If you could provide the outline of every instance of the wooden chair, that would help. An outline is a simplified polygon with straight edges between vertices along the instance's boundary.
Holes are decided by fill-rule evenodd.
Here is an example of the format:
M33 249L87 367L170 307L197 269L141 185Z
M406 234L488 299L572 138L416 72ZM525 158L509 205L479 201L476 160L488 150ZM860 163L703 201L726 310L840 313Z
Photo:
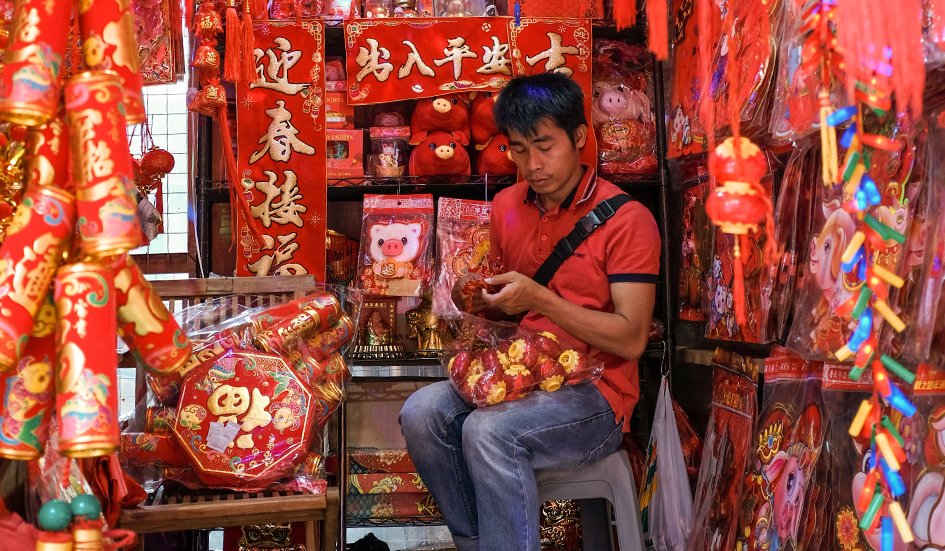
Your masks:
M207 529L255 524L305 522L307 551L335 551L338 539L340 504L340 495L337 487L329 487L326 493L318 495L287 492L257 492L253 493L218 490L187 491L161 486L139 507L122 511L118 526L142 534L169 531ZM316 281L310 276L276 277L253 278L218 278L153 281L152 285L173 312L220 297L228 297L217 321L223 321L238 311L240 306L278 304L303 296L316 288ZM139 368L137 378L137 393L145 393L144 375Z

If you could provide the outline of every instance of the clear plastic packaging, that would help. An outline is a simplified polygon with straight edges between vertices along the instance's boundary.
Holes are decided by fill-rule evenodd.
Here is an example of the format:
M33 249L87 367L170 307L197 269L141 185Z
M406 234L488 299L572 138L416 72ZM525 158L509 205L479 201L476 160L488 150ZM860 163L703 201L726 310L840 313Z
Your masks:
M380 18L391 17L393 14L393 7L392 0L364 0L364 18Z
M603 363L583 352L561 346L556 336L548 332L532 333L519 330L512 324L488 321L469 315L462 315L463 320L453 353L442 356L451 381L463 398L479 407L517 400L534 391L554 392L564 385L598 380L603 372Z
M363 292L368 295L381 296L419 296L430 285L433 273L431 245L434 223L433 195L415 195L366 195L364 201L359 258L359 279Z
M455 17L484 16L491 16L498 15L493 0L433 0L437 17Z
M370 163L370 171L374 176L396 178L406 175L406 170L409 158L410 147L408 142L410 137L410 126L401 126L389 127L375 126L370 129L371 148Z
M691 551L702 551L706 549L734 549L744 485L744 475L752 448L752 432L757 413L757 367L751 359L718 349L714 353L713 392L711 411L705 437L698 481L694 497L694 518L687 549Z
M741 511L736 548L759 549L765 542L778 541L787 549L822 548L804 546L812 537L814 532L824 531L826 520L823 516L813 522L807 520L816 516L816 481L813 476L823 444L827 419L821 392L822 365L818 362L809 362L776 346L765 361L764 401L752 443L753 452L745 478L745 506Z
M141 418L126 421L122 441L122 458L144 474L153 478L155 474L140 465L162 465L164 475L191 487L219 487L246 490L262 489L280 481L292 488L322 491L321 435L332 413L344 399L344 384L350 374L340 353L353 338L358 316L358 294L324 289L284 304L257 306L258 298L238 306L228 297L197 305L177 312L183 328L190 330L197 344L193 358L177 377L152 377L151 389L171 388L175 392L156 395L163 401L161 407L148 401L134 409Z
M441 317L452 318L458 316L460 311L453 299L453 292L457 282L465 278L466 281L479 280L495 275L499 270L490 254L490 241L489 226L491 207L489 202L444 197L438 200L437 247L439 271L433 297L434 314ZM460 295L468 295L473 292L479 292L480 287L472 285L466 293L461 291Z
M594 79L592 111L593 127L597 137L600 171L605 174L650 174L657 170L655 135L655 119L651 99L652 79L645 68L649 63L649 54L641 47L629 45L621 41L600 39L594 41Z

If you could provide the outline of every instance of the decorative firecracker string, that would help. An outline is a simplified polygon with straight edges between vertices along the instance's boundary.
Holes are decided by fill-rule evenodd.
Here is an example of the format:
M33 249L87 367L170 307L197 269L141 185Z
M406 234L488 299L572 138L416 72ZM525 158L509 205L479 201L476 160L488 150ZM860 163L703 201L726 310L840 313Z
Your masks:
M858 381L867 367L871 367L874 387L872 398L863 401L849 428L850 437L867 444L873 452L866 481L857 501L857 510L863 512L858 526L868 534L880 529L882 551L891 550L894 527L903 542L912 542L913 536L898 500L907 490L899 470L906 461L903 439L888 416L883 413L884 404L896 410L905 418L914 416L916 408L899 389L892 375L909 385L915 381L915 375L895 359L878 349L878 325L874 321L877 314L900 334L906 325L887 303L890 287L902 288L904 280L873 260L888 248L905 243L905 235L881 222L882 195L870 173L871 150L896 152L902 150L902 143L882 135L865 133L862 116L864 107L882 116L891 104L888 96L875 87L858 87L864 94L857 97L858 104L832 110L827 96L822 93L822 143L825 147L823 172L825 185L843 184L843 206L856 220L856 231L841 256L841 270L858 282L859 291L838 309L838 313L856 320L856 326L847 343L834 353L838 361L855 361L849 373L850 380ZM837 145L847 148L842 164L837 165ZM848 124L838 143L836 139L837 126ZM841 170L840 182L833 181Z

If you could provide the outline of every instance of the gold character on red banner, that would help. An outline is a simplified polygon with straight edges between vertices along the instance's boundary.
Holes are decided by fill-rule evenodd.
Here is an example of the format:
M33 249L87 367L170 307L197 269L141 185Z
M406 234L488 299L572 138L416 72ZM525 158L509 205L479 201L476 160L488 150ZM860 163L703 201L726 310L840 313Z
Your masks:
M277 176L275 172L267 170L263 172L269 180L254 182L255 188L265 194L266 198L262 204L250 207L253 217L259 219L265 228L269 228L273 222L280 225L293 224L300 228L304 225L300 215L307 212L307 207L297 202L302 200L303 196L299 191L296 172L289 170L282 171L285 181L280 185L276 186Z
M385 48L379 48L379 44L376 39L370 38L366 40L370 48L370 51L362 46L355 60L358 65L362 68L356 75L356 81L361 82L368 74L373 74L378 81L383 82L387 80L394 67L392 63L380 63L380 59L386 60L390 59L390 51Z
M268 250L273 249L273 253L261 256L258 260L248 265L248 269L254 276L285 275L304 275L309 272L299 263L288 263L300 246L295 241L298 234L294 232L289 234L274 237L267 235L263 235L265 246L259 250ZM244 246L244 252L250 255L260 251ZM278 240L278 246L275 245Z
M573 70L565 66L566 64L565 55L579 55L579 49L575 46L562 46L562 36L554 32L546 32L551 42L550 48L534 56L526 57L526 62L531 66L544 59L547 60L543 67L546 72L558 72L569 77L573 75Z
M403 44L407 46L410 50L405 63L398 71L398 77L402 79L408 77L416 65L420 74L429 77L434 77L435 73L433 69L428 66L423 60L412 41L404 40Z
M509 66L510 61L508 57L509 47L508 43L502 43L496 35L491 36L493 44L492 48L483 45L484 52L483 59L484 65L477 69L476 72L482 74L492 74L499 73L511 76L512 72Z
M266 110L266 114L272 119L267 134L261 137L257 143L264 144L263 148L253 153L249 159L250 164L255 163L267 153L274 162L288 162L293 151L307 155L315 154L315 148L307 144L297 137L298 129L291 123L292 113L285 108L285 101L277 99L275 108Z
M438 67L450 62L453 62L453 72L455 81L459 79L462 71L462 60L465 58L478 58L478 55L471 51L464 38L460 36L448 40L449 47L443 50L446 57L434 60L434 64Z
M301 58L302 54L301 50L291 50L291 44L289 40L283 37L278 37L273 40L277 49L269 48L264 51L259 48L254 49L254 57L256 65L257 81L250 84L250 88L264 88L274 90L289 95L296 95L307 87L308 83L297 83L289 82L288 72ZM265 61L261 62L265 56Z

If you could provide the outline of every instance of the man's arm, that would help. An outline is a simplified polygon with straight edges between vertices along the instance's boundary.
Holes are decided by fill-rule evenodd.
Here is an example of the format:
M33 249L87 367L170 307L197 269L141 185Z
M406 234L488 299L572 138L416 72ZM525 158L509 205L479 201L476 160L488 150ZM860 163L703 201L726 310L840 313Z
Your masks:
M576 305L562 298L547 288L516 272L508 272L489 279L490 284L505 285L499 292L492 294L483 292L483 298L487 304L509 314L515 314L525 311L533 311L544 316L576 338L592 347L625 359L637 359L642 355L646 347L655 299L655 285L650 283L634 283L622 282L609 284L616 312L610 313L593 310Z

